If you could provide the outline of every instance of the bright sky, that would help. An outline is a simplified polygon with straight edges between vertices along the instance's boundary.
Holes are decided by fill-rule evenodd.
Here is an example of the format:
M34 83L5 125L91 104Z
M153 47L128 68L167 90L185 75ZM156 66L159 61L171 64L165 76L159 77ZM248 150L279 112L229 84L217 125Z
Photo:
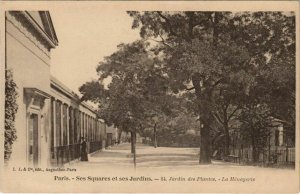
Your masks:
M75 92L79 94L78 88L86 82L97 78L96 68L99 62L103 60L103 57L110 55L115 51L118 44L131 42L139 38L139 30L131 30L132 19L125 13L127 12L120 11L97 9L90 10L80 9L56 10L50 12L52 20L59 42L59 46L52 50L51 63L51 74Z

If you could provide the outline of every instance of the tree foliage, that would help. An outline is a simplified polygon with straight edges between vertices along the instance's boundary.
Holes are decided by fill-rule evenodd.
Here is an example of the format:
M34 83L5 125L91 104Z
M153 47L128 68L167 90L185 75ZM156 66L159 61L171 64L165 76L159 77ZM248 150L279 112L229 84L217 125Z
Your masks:
M291 53L295 52L295 21L294 13L270 12L243 12L239 13L221 12L127 12L133 19L133 28L139 27L141 37L159 42L155 50L164 59L165 69L168 75L168 82L175 93L186 89L195 91L194 102L197 107L201 122L205 126L201 130L200 163L210 163L211 148L210 136L218 110L229 91L232 106L237 106L241 103L248 104L255 99L257 105L265 103L274 108L272 113L284 116L277 112L282 109L278 104L280 100L287 102L291 108L289 116L293 121L294 93L293 75L289 80L290 86L284 84L286 78L281 79L274 85L274 72L277 68L285 71L282 76L294 74L295 58ZM287 95L278 94L279 89L271 91L283 84L290 89ZM290 61L287 65L284 60Z
M136 41L130 44L120 44L117 51L110 56L106 57L104 61L100 63L97 69L99 80L89 82L81 86L80 90L83 95L83 100L91 100L99 105L99 116L104 119L108 125L113 125L124 131L139 132L144 129L157 125L155 119L162 117L164 113L168 115L172 114L172 108L177 101L171 99L177 98L175 96L167 95L166 79L163 74L160 60L148 50L149 44L144 41ZM107 80L111 80L108 84Z
M272 118L280 119L290 131L292 136L295 129L295 13L279 12L196 12L192 11L182 12L163 12L159 11L143 12L131 11L127 13L133 18L132 28L139 28L142 39L129 44L120 44L117 51L100 63L97 69L99 80L86 83L80 89L83 95L83 100L91 100L99 104L99 114L108 124L112 124L126 131L134 131L153 128L153 132L161 132L165 130L179 134L185 122L181 119L185 117L179 114L184 110L175 107L186 107L189 111L187 115L192 119L197 118L200 122L198 126L200 133L200 154L199 163L211 163L212 147L212 142L221 137L225 137L226 154L228 154L230 135L229 131L238 125L249 140L253 139L253 134L260 134L263 138L265 133L264 128L270 124ZM252 147L264 146L263 141L256 138L252 143ZM168 124L176 122L175 130Z

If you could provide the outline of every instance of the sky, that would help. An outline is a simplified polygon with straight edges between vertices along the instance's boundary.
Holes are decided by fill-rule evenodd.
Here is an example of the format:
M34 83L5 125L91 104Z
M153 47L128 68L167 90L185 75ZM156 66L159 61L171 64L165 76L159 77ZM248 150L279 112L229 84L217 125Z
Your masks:
M54 10L50 12L52 20L59 42L57 47L51 51L51 74L68 87L75 92L79 94L78 88L84 83L93 79L97 79L97 75L96 68L99 62L103 60L103 57L108 56L117 50L117 45L121 43L130 43L139 38L139 31L131 29L132 20L126 12L122 11L91 9L92 10L78 9L64 10Z

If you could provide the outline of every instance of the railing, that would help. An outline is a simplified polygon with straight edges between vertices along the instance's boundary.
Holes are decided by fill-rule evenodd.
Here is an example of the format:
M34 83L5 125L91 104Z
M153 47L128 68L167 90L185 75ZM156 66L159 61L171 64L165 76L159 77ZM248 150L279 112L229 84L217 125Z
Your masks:
M258 155L258 161L256 161L260 163L275 164L295 164L295 148L281 147L271 147L273 148L261 150ZM254 161L253 158L253 150L250 148L245 148L243 149L239 149L231 150L230 155L233 155L238 157L238 162L243 162L250 163Z
M89 147L89 153L91 153L101 149L102 147L102 142L100 141L93 141L95 142L90 142Z
M71 160L79 159L81 155L81 145L79 144L69 144L71 145L59 146L55 147L51 147L51 165L54 166L62 166L66 163L73 161ZM101 141L98 141L94 142L87 142L87 145L88 153L91 153L101 149L102 145Z

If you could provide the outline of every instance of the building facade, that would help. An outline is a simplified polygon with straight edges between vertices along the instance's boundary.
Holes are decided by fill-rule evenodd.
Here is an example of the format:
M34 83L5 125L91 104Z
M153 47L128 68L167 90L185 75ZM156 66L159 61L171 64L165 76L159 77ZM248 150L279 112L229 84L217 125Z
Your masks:
M97 117L94 109L87 104L80 101L79 97L50 74L51 50L58 46L58 40L48 11L7 11L5 15L6 19L6 65L6 69L13 71L13 79L17 86L18 96L17 102L18 108L15 121L15 125L17 132L17 140L13 143L12 153L9 161L9 165L36 166L60 165L73 160L80 156L80 138L84 136L88 143L88 152L90 153L100 149L105 145L106 133L106 127L103 121Z

